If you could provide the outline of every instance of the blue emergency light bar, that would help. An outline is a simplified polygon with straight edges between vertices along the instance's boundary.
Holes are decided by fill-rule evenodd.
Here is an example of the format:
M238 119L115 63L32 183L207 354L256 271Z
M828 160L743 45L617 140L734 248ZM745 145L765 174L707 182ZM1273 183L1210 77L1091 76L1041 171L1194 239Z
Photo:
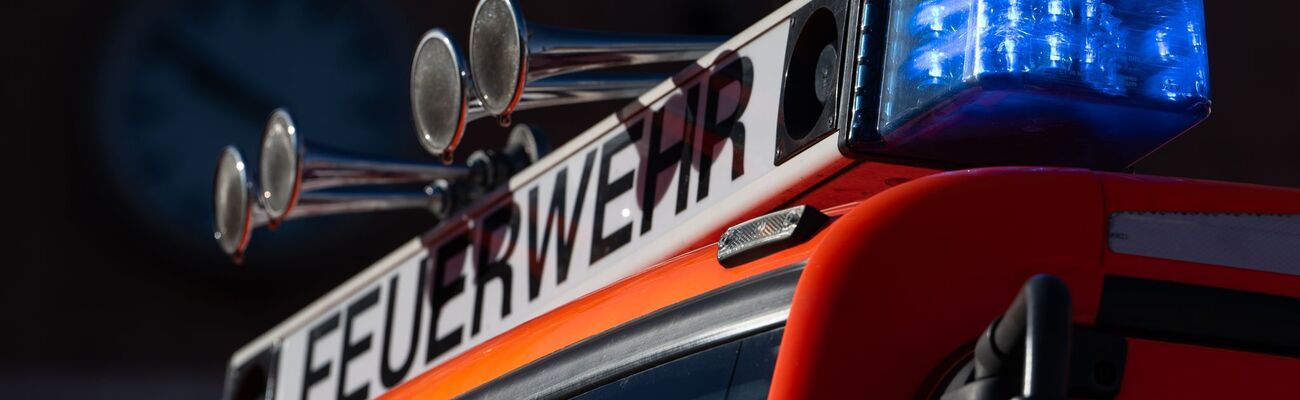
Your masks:
M1104 169L1121 169L1203 120L1209 114L1209 82L1203 6L1201 0L893 0L890 6L878 117L874 127L879 149L896 154L978 164L1018 163L1079 166Z

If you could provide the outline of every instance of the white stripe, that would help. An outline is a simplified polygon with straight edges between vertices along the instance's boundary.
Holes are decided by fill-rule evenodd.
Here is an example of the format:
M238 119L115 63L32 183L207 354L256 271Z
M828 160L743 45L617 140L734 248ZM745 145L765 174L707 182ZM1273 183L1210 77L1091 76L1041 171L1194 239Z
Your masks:
M1227 213L1181 213L1121 212L1110 215L1109 246L1116 253L1135 255L1295 275L1300 275L1300 215L1231 214Z

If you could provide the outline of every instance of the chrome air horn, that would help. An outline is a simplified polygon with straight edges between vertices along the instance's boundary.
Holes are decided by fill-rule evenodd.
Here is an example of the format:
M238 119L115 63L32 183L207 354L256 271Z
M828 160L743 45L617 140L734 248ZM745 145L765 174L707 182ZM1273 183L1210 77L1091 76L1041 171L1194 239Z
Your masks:
M667 35L649 35L573 30L526 23L515 0L481 0L475 10L469 40L469 67L478 84L477 94L486 112L506 119L522 103L526 89L544 78L582 71L612 67L695 60L721 45L727 39L718 37Z
M219 157L214 179L214 236L223 251L237 263L241 261L254 229L270 225L271 219L262 202L258 201L257 188L248 178L248 168L239 152L234 146L226 146ZM428 209L436 215L443 216L449 212L452 200L450 185L446 180L438 180L426 187L423 194L349 194L305 193L294 201L298 203L291 214L281 216L280 221L328 215L403 209Z
M454 180L466 177L470 174L468 168L457 166L440 166L385 160L364 159L360 157L339 152L314 149L308 152L289 114L284 109L277 109L271 114L264 132L259 156L260 184L259 202L267 214L268 223L273 227L292 214L301 194L329 188L353 186L404 184L426 184L439 180Z
M411 73L411 101L419 142L430 153L449 163L468 123L492 114L484 105L475 81L466 70L462 55L446 32L434 28L425 34L416 50ZM519 110L636 97L669 77L668 75L648 74L575 74L541 80L525 88L513 110Z
M224 253L238 261L247 245L252 226L255 219L265 220L265 215L255 201L252 184L248 179L247 168L239 151L233 146L227 146L222 151L218 159L213 188L214 222L214 236Z
M307 153L289 113L276 109L268 122L262 142L259 172L254 173L234 146L225 147L218 161L214 181L214 237L224 252L239 263L247 246L253 230L264 226L273 228L288 220L329 215L407 209L426 209L439 218L444 218L474 199L505 183L511 175L539 159L548 149L547 143L537 131L526 125L515 125L503 150L481 150L471 155L469 166L441 166L368 160L336 155L326 156L317 150ZM330 193L321 190L344 187L400 184L428 184L422 193ZM257 185L250 181L249 175L261 177Z

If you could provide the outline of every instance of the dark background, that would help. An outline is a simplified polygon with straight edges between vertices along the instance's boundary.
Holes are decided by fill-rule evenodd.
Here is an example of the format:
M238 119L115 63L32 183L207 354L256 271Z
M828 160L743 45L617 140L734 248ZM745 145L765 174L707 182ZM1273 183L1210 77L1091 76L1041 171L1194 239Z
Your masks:
M111 44L133 17L180 3L205 1L20 1L3 5L3 111L6 141L19 143L8 166L17 178L4 193L9 238L4 241L9 261L0 264L0 398L214 398L219 395L226 359L233 351L433 223L420 212L330 219L309 230L276 235L257 232L247 265L233 266L212 246L198 251L169 244L186 240L169 231L146 227L140 214L129 212L122 188L104 179L106 166L91 144L104 135L93 114L104 104L97 88ZM1140 173L1300 187L1300 129L1296 129L1294 95L1300 88L1292 62L1300 50L1291 21L1300 7L1292 2L1206 2L1214 109L1210 119L1136 165ZM592 29L675 33L734 34L774 9L779 0L581 0L521 0L528 18L544 23ZM422 31L436 26L445 27L464 43L474 1L363 0L384 3L396 11L384 21L396 43L374 44L394 57L408 60ZM617 108L618 104L601 104L519 114L519 121L541 124L557 144ZM488 120L471 125L467 148L494 146L504 133ZM392 143L417 147L409 129L377 136ZM294 0L225 0L220 3L300 3ZM404 86L389 91L399 105L408 105ZM271 240L304 244L292 249L258 243ZM296 6L307 9L331 6L327 0ZM215 160L216 147L200 152ZM177 147L186 144L185 135L177 134ZM403 80L406 70L389 71ZM255 156L253 148L244 148L246 158Z

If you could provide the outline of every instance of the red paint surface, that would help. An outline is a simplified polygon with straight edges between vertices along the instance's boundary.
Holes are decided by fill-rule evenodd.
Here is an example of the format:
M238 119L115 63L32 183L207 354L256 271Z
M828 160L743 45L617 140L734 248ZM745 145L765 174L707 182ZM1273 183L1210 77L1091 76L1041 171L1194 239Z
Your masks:
M813 254L798 287L778 361L771 396L780 400L858 397L893 399L913 398L933 390L931 380L951 363L951 356L963 351L1008 304L1025 280L1038 272L1058 275L1071 287L1076 324L1091 325L1095 320L1104 276L1113 274L1300 297L1300 276L1117 254L1106 246L1106 226L1110 213L1117 211L1154 211L1264 213L1300 213L1300 191L1248 185L1100 173L1057 168L995 168L946 173L919 179L865 200L832 227L828 237ZM1275 383L1233 392L1233 388L1262 381L1287 382L1295 375L1295 359L1137 340L1129 358L1135 367L1125 378L1125 398L1277 398L1286 393ZM1229 380L1213 381L1215 371L1222 371ZM1180 382L1186 387L1159 391Z

